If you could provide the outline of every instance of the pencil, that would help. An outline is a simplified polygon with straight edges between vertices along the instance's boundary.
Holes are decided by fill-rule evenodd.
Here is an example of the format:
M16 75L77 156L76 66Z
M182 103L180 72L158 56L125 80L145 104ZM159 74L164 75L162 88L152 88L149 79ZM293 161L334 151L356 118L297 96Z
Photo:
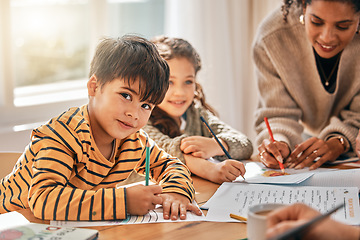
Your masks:
M247 218L234 214L230 213L230 217L237 220L241 221L245 221L246 223L247 219Z
M203 123L204 123L211 134L215 139L216 141L222 149L224 153L227 157L228 159L232 159L230 155L220 141L217 137L216 135L210 127L208 123L206 121L201 115L200 118ZM245 180L244 176L242 175L241 175L244 180Z
M150 145L148 141L146 143L146 151L145 168L145 186L148 186L149 184L149 178L150 162L150 153L149 149Z
M326 213L322 215L320 215L310 220L304 224L289 230L270 239L271 240L277 240L296 239L300 239L299 236L304 232L302 231L308 230L308 228L313 226L323 220L330 215L339 209L344 207L346 205L343 203Z
M270 136L272 142L275 142L275 140L273 136L273 134L268 121L267 117L264 117L264 120L268 130L268 132ZM282 163L279 161L278 161L280 168L283 173L285 173L285 172L284 168L283 163Z

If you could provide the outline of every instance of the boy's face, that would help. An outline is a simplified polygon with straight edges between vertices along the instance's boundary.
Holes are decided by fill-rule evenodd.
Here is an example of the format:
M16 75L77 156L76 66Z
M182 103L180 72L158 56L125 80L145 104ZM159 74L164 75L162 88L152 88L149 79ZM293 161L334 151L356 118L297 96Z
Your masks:
M104 143L111 141L115 138L119 139L123 139L137 131L147 123L154 105L147 102L141 102L139 94L139 80L135 81L130 87L124 79L115 79L101 87L95 75L88 81L88 90L90 99L89 104L89 112L91 124L91 128L96 142L101 141Z

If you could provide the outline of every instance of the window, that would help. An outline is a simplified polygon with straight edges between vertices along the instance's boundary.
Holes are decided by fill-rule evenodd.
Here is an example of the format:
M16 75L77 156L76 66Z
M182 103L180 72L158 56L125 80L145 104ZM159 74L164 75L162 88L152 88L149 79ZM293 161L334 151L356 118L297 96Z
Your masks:
M14 86L19 87L80 79L84 79L86 77L88 70L90 25L88 24L89 14L89 4L87 0L74 0L70 1L62 0L31 1L27 0L11 0L11 33L13 46L14 62Z
M1 114L0 121L1 126L30 123L45 121L71 106L76 106L87 102L86 82L88 78L89 65L96 46L100 39L107 36L118 37L127 34L136 34L148 38L164 33L164 10L165 0L0 0L0 31L1 35L0 44L0 111L8 113Z
M140 33L144 37L150 38L154 36L164 34L164 10L165 12L164 4L164 0L150 0L146 1L142 0L134 1L126 1L108 0L108 20L109 32L111 36L121 36L125 34L132 33Z

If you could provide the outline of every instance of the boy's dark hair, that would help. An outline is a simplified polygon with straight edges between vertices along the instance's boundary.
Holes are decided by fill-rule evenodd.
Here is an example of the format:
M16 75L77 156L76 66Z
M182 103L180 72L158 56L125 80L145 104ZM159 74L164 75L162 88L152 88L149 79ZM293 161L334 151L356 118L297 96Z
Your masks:
M152 41L156 46L161 56L166 60L170 60L176 58L184 58L191 62L195 70L195 76L201 68L201 60L199 55L193 46L187 41L181 38L172 38L164 36L157 36L150 40ZM181 135L180 128L176 122L167 113L156 106L152 112L150 119L153 125L159 129L163 133L171 137L175 137ZM205 101L205 97L201 85L197 82L195 82L196 86L195 91L195 101L200 102L203 107L211 112L215 115L218 113Z
M142 37L131 35L126 35L120 38L105 38L98 45L90 66L90 72L89 76L95 75L102 86L107 83L115 79L122 79L130 85L137 80L139 80L140 101L147 101L153 104L159 104L164 98L169 86L169 68L167 63L159 54L154 44Z

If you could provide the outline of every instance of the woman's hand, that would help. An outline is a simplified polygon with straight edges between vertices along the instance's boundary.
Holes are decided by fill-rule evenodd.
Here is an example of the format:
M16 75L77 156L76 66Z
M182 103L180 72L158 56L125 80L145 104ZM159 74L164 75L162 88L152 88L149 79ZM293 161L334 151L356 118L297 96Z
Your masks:
M261 145L259 145L258 149L261 162L267 167L272 168L279 168L279 162L283 163L285 158L290 155L290 150L287 144L288 143L276 141L273 142L268 139L264 139Z
M323 164L328 161L332 161L336 160L339 155L344 152L344 147L337 138L331 138L327 141L314 137L313 137L308 139L302 143L296 146L296 147L287 160L289 168L301 169L307 166L309 166L311 170L315 169L319 167ZM314 164L314 159L316 161Z

